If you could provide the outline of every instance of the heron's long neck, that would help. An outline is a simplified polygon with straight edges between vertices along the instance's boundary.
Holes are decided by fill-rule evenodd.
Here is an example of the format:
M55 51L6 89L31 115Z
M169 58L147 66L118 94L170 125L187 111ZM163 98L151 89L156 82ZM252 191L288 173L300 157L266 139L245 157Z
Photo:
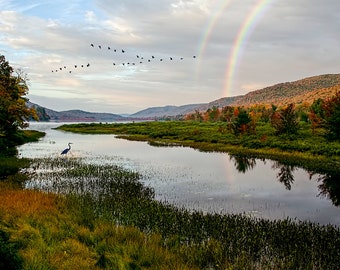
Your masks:
M69 142L68 147L69 145L69 149L71 149L71 144Z

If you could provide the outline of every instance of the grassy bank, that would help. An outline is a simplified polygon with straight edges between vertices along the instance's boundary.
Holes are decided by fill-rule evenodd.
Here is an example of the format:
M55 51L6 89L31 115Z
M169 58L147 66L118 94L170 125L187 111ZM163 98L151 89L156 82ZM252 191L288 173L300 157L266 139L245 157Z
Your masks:
M267 158L278 160L284 164L292 164L300 166L313 171L317 171L322 173L340 174L340 141L327 141L324 136L324 132L321 128L313 133L309 126L305 123L301 123L299 132L295 135L285 135L277 136L271 126L267 123L258 123L256 132L251 134L235 135L227 129L226 124L222 122L213 123L211 122L202 122L176 121L160 122L154 121L152 122L147 122L116 124L80 124L64 125L58 128L67 131L91 134L115 134L124 139L147 141L151 144L156 146L181 145L195 148L204 151L216 151L227 152L234 155L263 158Z
M6 183L1 183L0 189L0 246L1 258L8 257L9 261L25 269L337 269L339 264L340 242L340 229L332 226L320 226L315 224L290 220L274 221L253 219L242 215L221 215L192 212L155 201L153 190L140 184L140 174L112 165L99 165L87 164L78 159L34 159L32 165L36 171L26 185L43 191L13 189Z
M16 138L12 138L9 148L7 145L8 141L5 137L0 137L0 144L1 148L0 155L0 181L5 178L10 177L14 180L15 179L21 179L24 175L17 175L14 177L12 176L19 172L20 168L23 168L29 166L29 160L25 159L17 158L16 153L17 155L16 145L24 144L25 143L38 141L42 137L46 134L45 133L31 130L25 130L19 132L16 136Z

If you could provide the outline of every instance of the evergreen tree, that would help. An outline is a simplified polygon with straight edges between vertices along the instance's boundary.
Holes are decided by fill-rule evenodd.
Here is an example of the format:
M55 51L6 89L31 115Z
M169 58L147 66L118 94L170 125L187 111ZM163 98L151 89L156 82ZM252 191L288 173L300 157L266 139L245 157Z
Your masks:
M292 103L287 106L287 108L277 111L275 111L272 117L271 122L272 126L276 129L276 134L280 135L281 134L297 134L299 123L297 118L297 114L294 108L294 104Z
M239 109L236 117L234 122L233 123L233 130L236 135L243 133L248 132L251 130L251 118L246 110L242 109Z

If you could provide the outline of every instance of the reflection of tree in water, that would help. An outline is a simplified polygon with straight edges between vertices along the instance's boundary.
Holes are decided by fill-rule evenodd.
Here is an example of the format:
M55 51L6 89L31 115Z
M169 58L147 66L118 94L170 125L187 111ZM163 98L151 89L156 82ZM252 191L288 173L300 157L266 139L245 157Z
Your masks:
M295 170L295 166L282 164L277 161L273 164L272 168L275 169L280 169L277 175L278 181L284 184L287 190L291 190L291 185L292 185L294 181L294 177L293 173Z
M318 187L320 191L319 195L327 198L331 200L335 206L340 206L340 183L338 174L329 174L321 175L315 172L309 172L310 180L315 175L317 175L317 181L321 183ZM272 166L273 169L279 169L277 176L278 181L284 184L284 185L287 190L291 190L292 186L294 182L294 172L297 168L296 166L292 165L283 164L277 161L275 161ZM256 165L256 158L249 158L242 156L230 155L230 160L232 160L235 166L238 171L244 173L249 170L254 168ZM261 161L265 162L265 158Z
M317 178L317 181L322 183L317 187L320 189L319 197L320 195L329 199L330 199L335 206L340 206L340 185L339 176L337 175L325 174L327 175L322 175ZM313 176L314 173L310 173L310 177Z
M230 160L233 160L235 166L238 171L244 173L250 169L252 169L255 167L256 163L256 159L254 158L249 158L242 156L240 156L230 155Z

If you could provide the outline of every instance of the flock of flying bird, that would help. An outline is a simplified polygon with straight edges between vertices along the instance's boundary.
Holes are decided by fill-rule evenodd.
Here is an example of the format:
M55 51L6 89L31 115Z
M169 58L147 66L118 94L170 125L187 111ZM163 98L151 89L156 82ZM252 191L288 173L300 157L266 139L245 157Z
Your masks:
M119 65L124 66L134 66L138 64L149 63L156 61L162 62L166 60L172 61L176 60L175 57L161 58L156 57L153 55L147 58L143 56L136 54L138 55L135 55L133 60L129 61L122 62L119 64L116 62L112 62L113 66ZM86 63L88 64L76 64L70 67L68 67L65 65L52 70L52 73L56 72L60 72L66 70L70 73L72 73L72 68L74 70L78 68L86 68L90 67L90 63ZM107 51L112 51L115 53L127 54L125 49L113 49L112 50L110 46L107 46ZM105 48L101 45L95 45L92 43L89 45L93 48L97 48L101 50ZM178 60L182 61L185 58L181 57ZM195 55L191 57L194 59L197 57Z

